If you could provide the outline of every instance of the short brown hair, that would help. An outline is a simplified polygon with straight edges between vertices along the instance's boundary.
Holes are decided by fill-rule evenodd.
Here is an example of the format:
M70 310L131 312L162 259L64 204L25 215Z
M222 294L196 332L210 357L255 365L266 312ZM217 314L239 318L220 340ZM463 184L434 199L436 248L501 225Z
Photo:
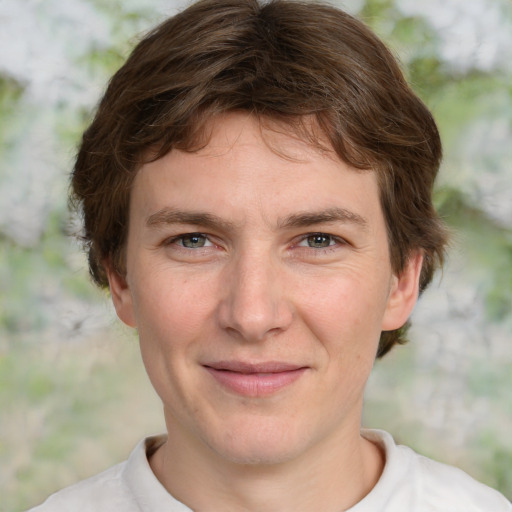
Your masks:
M104 263L108 258L120 274L124 272L124 250L127 233L131 183L150 148L156 148L155 160L175 148L192 151L205 144L204 128L209 119L223 112L243 110L262 118L278 120L313 142L320 140L303 121L312 116L323 137L327 139L342 160L357 169L374 171L378 176L382 206L387 225L391 262L395 273L402 272L412 250L420 249L424 256L420 282L421 291L430 283L436 266L442 264L447 234L432 205L432 189L441 159L441 143L436 125L429 111L407 84L393 55L369 28L345 12L328 5L290 0L278 0L262 3L257 0L202 0L164 22L145 37L111 80L93 121L83 136L72 178L72 197L82 213L91 275L99 286L108 286ZM405 328L382 333L378 355L382 357L394 344L404 342Z

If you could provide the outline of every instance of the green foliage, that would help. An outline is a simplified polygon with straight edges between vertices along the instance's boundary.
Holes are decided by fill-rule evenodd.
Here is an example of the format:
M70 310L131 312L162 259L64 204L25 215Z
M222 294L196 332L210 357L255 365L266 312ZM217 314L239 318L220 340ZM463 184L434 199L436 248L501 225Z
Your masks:
M4 156L10 140L12 140L12 123L16 116L16 109L21 98L24 90L23 86L11 78L0 75L0 159L4 161ZM0 179L2 174L0 169Z
M0 240L0 282L3 288L10 292L0 294L0 334L5 339L13 341L30 333L42 332L53 319L47 316L47 310L41 306L58 293L93 303L98 301L99 293L90 283L85 269L85 259L82 268L77 271L70 264L70 257L76 250L63 229L63 220L68 216L63 212L56 211L50 216L46 230L36 249L18 246L7 240Z
M1 117L4 119L14 113L17 101L21 98L24 89L21 84L20 84L10 77L4 77L0 76L0 107Z
M481 454L482 463L481 472L484 480L488 485L501 490L509 498L512 487L512 473L511 469L512 451L512 445L502 437L497 437L495 431L487 431L481 435L475 444L474 450ZM503 436L507 436L509 432L503 432Z
M498 224L457 190L443 187L437 194L438 209L441 215L449 224L456 236L454 244L463 249L473 278L478 284L479 292L485 296L486 311L490 322L508 321L512 305L512 232Z

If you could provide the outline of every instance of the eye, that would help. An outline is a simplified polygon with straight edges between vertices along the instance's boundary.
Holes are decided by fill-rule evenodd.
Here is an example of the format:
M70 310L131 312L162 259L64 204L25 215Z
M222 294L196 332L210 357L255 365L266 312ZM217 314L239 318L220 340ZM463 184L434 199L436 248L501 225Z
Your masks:
M172 243L178 244L185 248L190 249L195 249L213 245L206 235L199 233L191 233L182 235L173 239Z
M336 245L340 241L331 235L323 233L314 233L308 235L304 237L298 245L303 247L305 246L320 249L325 248Z

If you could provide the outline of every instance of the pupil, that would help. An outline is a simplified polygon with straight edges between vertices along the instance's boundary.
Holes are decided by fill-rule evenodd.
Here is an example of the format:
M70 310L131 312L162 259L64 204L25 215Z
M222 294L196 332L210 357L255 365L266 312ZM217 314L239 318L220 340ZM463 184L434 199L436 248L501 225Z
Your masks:
M317 247L326 247L329 245L330 239L328 236L322 235L315 235L311 237L310 238L310 246Z
M192 248L203 247L205 243L204 237L201 235L191 235L186 237L185 237L183 242L186 247Z

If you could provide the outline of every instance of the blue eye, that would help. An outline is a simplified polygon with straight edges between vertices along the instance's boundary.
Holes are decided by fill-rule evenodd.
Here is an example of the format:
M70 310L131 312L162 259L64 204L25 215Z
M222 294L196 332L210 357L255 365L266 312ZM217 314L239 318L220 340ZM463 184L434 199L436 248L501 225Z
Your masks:
M307 236L303 239L299 245L307 245L308 247L321 249L322 248L326 248L335 245L337 242L335 238L331 235L323 233L315 233Z
M182 235L174 240L181 245L186 248L192 249L201 248L207 246L212 245L208 239L206 235L199 233L189 233L191 234Z

